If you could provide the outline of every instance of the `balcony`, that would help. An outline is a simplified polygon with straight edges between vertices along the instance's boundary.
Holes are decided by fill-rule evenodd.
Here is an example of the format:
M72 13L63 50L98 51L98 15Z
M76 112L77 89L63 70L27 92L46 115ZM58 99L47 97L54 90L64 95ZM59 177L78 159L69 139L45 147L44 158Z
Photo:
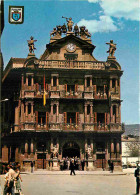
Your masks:
M36 89L36 85L35 84L31 86L29 86L25 84L23 85L22 86L22 90L27 91L35 91Z
M39 68L51 68L55 69L53 68L66 69L90 69L101 70L105 70L105 62L101 62L97 61L99 62L83 61L75 61L59 60L43 60L45 61L40 61L39 64Z
M49 125L47 124L48 125L44 124L36 124L35 130L38 131L48 131L49 129Z
M103 99L103 100L108 98L107 94L105 93L96 93L98 94L94 94L94 99L101 100L99 99Z
M64 124L64 122L61 127L62 131L63 130L73 131L74 129L74 131L83 130L82 125L79 124L79 125L75 123L68 123Z
M72 91L68 92L69 91L65 92L67 91L61 91L60 94L60 98L69 98L73 99L71 98L76 99L82 98L82 92L80 91L76 92Z

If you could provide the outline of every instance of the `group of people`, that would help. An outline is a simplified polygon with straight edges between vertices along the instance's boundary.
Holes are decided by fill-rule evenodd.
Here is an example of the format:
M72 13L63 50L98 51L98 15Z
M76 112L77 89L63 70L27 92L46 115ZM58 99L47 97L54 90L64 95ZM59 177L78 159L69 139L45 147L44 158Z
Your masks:
M76 157L71 158L65 157L67 158L64 157L60 162L60 170L70 170L70 166L72 161L73 161L75 170L84 170L85 162L84 160L80 160L80 159Z
M15 195L15 193L20 193L18 194L23 195L21 187L21 183L22 181L20 173L20 164L19 164L15 166L11 165L8 165L5 169L5 175L4 177L5 181L3 195Z

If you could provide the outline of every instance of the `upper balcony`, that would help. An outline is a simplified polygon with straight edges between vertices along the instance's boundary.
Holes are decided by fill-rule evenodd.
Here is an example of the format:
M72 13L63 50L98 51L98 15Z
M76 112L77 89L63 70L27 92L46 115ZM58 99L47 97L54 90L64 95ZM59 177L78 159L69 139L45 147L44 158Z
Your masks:
M70 99L68 98L73 99L78 99L82 98L82 91L75 91L77 92L71 91L67 91L67 92L63 90L64 91L60 91L60 98L66 98Z
M40 61L39 64L39 68L52 68L67 69L90 69L101 70L105 70L105 62L101 62L97 61L99 62L93 61L95 62L87 61L77 61L61 60L43 60L45 61Z

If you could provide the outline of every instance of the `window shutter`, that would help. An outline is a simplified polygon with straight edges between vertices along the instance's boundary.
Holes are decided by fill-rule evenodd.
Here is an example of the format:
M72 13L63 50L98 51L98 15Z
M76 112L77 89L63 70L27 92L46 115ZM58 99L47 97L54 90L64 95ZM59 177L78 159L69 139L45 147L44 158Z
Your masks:
M64 112L64 122L66 125L67 121L67 114L68 113Z
M65 92L67 92L67 84L65 84Z
M93 90L95 96L97 92L96 85L93 85Z
M79 125L79 112L76 112L76 125Z
M94 112L94 122L97 123L97 112Z
M38 111L35 111L35 113L36 125L38 124Z

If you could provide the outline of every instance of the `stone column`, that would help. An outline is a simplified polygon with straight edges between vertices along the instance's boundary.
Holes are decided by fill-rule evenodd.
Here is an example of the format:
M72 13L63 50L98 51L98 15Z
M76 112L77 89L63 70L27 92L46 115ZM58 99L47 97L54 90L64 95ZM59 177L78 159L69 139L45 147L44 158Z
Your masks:
M93 104L90 104L90 122L93 123Z
M114 155L114 143L112 139L111 144L111 159Z
M53 86L53 76L51 76L51 89Z
M59 120L59 103L57 103L56 106L56 121L58 124Z
M83 105L85 106L85 124L87 121L87 104Z
M32 101L31 106L31 117L32 123L34 120L34 108L33 110L34 103Z
M28 87L28 76L26 74L26 84Z
M16 148L15 151L15 161L18 162L19 161L19 157L18 148Z
M34 76L32 74L31 83L32 87L34 84Z
M19 106L16 106L15 109L15 131L18 131L19 119Z
M92 77L90 77L90 87L92 87Z
M28 103L26 101L25 105L26 107L25 116L26 118L25 122L27 122L28 116Z
M29 157L28 156L28 143L29 142L25 141L25 158Z
M85 77L85 89L87 86L87 77Z
M3 148L2 146L2 162L8 163L8 148L5 144Z
M53 122L53 103L51 103L51 122Z
M34 143L32 138L31 141L31 152L30 157L33 158L34 156Z

